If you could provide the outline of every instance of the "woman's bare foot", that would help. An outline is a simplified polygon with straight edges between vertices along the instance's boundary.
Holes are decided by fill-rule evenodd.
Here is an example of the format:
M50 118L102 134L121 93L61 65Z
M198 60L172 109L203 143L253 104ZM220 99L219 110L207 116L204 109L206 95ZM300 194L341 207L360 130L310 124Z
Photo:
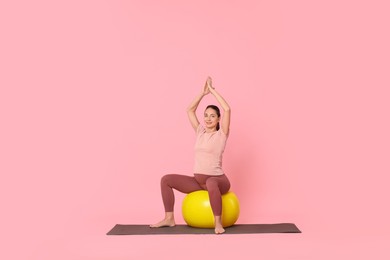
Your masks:
M166 212L165 217L163 220L155 224L150 225L151 228L168 227L172 227L176 225L175 223L174 216L173 212Z
M221 234L225 232L225 228L224 230L221 219L221 216L215 216L215 233L217 234Z
M215 229L215 234L221 234L225 232L225 229L221 226L216 226Z
M167 219L163 219L163 220L155 224L150 225L150 227L154 228L165 227L171 227L175 226L175 221L173 220Z

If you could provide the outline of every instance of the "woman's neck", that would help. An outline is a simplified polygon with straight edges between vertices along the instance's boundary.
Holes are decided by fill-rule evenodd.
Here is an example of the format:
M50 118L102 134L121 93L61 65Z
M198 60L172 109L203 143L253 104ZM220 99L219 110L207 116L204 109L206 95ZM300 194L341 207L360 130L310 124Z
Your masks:
M217 132L215 131L217 131L216 127L212 128L207 128L205 129L207 133Z

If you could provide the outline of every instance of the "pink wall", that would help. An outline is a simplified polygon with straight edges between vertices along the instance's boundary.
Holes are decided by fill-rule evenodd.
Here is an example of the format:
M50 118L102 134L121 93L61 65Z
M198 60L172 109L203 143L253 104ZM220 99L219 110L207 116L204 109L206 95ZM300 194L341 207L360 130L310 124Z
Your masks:
M226 257L239 256L240 249L254 256L257 249L248 245L260 242L265 246L260 252L269 259L281 258L311 259L318 253L326 259L338 250L340 256L374 256L384 256L389 232L388 188L390 168L389 72L390 66L388 1L189 1L166 1L8 1L0 3L0 87L0 112L1 228L5 259L113 259L126 259L131 256L150 256L159 252L167 252L171 243L181 244L184 251L192 244L202 243L198 237L173 238L129 237L114 238L103 236L116 223L153 223L163 216L158 180L165 173L191 174L194 136L184 109L202 87L207 76L213 76L215 86L229 102L232 108L231 135L226 149L224 167L241 202L240 223L295 222L304 233L295 237L271 236L245 236L239 239L241 244L228 236L218 238L237 249L236 253L224 251ZM182 194L178 194L177 221L183 223L180 212ZM209 96L200 106L199 111L214 100ZM206 237L205 241L223 246L214 238Z

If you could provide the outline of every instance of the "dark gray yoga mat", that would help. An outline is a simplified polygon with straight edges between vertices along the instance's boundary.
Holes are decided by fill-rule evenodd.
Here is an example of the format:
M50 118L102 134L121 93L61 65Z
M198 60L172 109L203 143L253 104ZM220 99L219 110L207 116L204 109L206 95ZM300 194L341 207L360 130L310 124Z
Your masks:
M214 234L214 229L206 228L194 228L187 225L177 225L173 227L150 228L149 225L128 225L116 224L106 235L147 235L170 234ZM301 233L301 231L297 228L295 224L291 223L279 223L275 224L236 224L232 226L225 228L225 234L244 234L267 233Z

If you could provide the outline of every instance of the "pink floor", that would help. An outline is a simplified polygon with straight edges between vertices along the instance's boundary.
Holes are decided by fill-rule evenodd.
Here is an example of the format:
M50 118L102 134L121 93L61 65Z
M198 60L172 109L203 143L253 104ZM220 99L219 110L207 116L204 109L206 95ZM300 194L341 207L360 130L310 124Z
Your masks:
M316 259L389 259L390 255L388 247L389 243L389 236L351 235L336 231L331 235L324 235L307 232L300 234L278 234L232 235L215 236L211 235L182 235L138 236L125 236L83 235L75 233L73 236L55 237L46 241L27 254L16 251L14 256L22 255L24 257L8 258L10 259L114 259L211 259L215 258L228 259L299 259L303 260Z
M347 229L341 224L333 223L331 228L325 228L320 225L310 226L304 223L296 223L303 233L285 234L198 235L156 235L134 236L110 236L104 235L115 225L107 221L96 223L92 219L89 224L79 222L58 224L53 221L50 225L34 226L21 223L14 229L18 232L9 232L7 236L2 237L4 247L1 253L4 259L19 259L46 260L51 259L96 260L105 259L109 260L130 259L209 259L217 258L228 259L295 259L300 260L321 259L365 259L386 260L390 259L390 253L389 246L390 236L385 229L370 230L370 223L363 224L353 229Z

